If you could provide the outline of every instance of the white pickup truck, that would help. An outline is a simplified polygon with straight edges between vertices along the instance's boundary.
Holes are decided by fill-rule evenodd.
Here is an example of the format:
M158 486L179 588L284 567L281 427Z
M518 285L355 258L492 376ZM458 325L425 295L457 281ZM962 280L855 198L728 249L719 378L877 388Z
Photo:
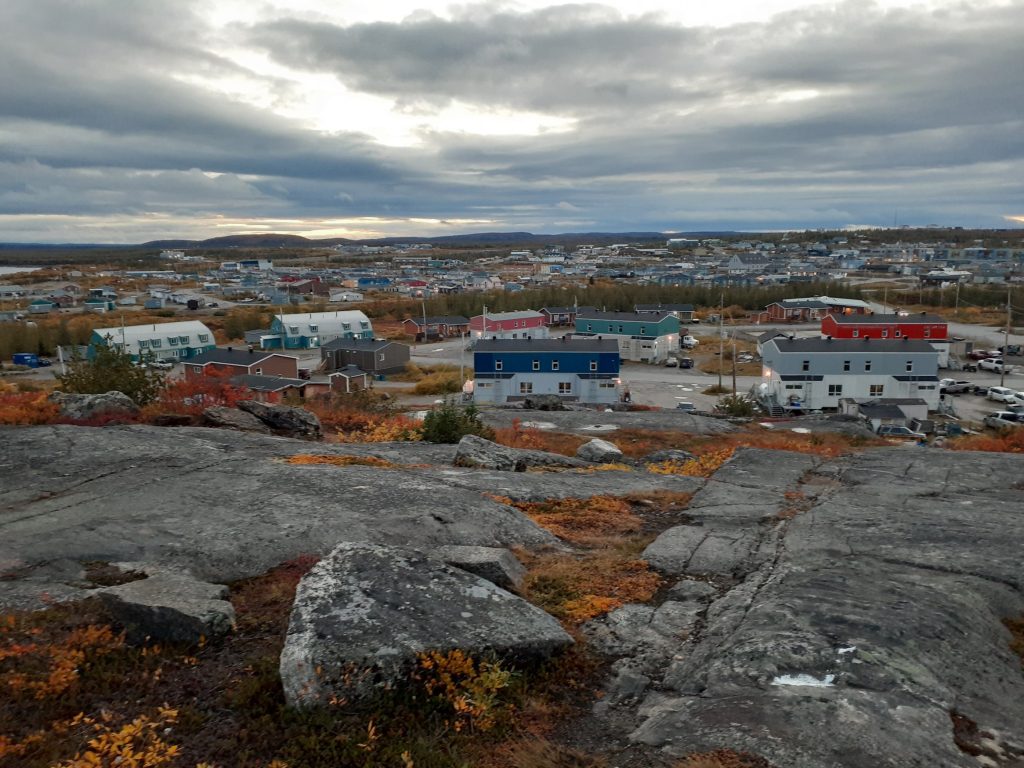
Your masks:
M998 373L1009 373L1014 370L1014 366L1008 365L1004 366L1004 362L1002 358L988 358L986 359L980 360L978 364L980 369L992 371Z

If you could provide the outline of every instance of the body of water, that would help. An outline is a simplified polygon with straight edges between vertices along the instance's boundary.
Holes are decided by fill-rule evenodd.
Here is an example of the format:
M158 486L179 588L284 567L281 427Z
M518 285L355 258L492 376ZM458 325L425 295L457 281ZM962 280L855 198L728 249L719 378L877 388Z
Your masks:
M28 272L40 270L42 267L14 267L0 266L0 276L3 276L21 272Z

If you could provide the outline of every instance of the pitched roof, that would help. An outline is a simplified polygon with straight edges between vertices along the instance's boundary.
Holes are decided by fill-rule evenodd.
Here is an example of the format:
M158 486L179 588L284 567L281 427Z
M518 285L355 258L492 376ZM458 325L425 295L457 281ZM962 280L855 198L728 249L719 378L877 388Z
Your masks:
M513 311L500 313L490 312L486 313L486 317L488 321L497 321L523 319L532 319L542 317L540 312L532 310L525 310L523 311ZM474 317L480 317L483 315L478 315Z
M692 304L639 304L635 306L635 310L639 312L691 312L695 309Z
M301 388L310 382L305 380L271 376L253 375L240 375L230 378L231 383L243 387L256 391L275 392L290 388Z
M796 338L785 336L777 336L765 342L763 346L774 344L781 353L826 352L845 353L859 353L863 352L882 353L938 353L928 342L920 340L912 340L906 337L900 340L872 339L867 337L860 339Z
M321 349L330 351L339 350L373 351L377 351L393 344L399 343L385 339L337 339L322 345ZM399 346L408 346L404 345L399 344Z
M594 319L605 320L636 321L645 322L659 322L667 317L672 316L670 312L666 311L653 313L624 312L609 312L589 311L585 313L581 310L577 317L578 320Z
M253 350L228 348L224 349L217 348L203 353L189 360L188 364L192 365L219 364L228 364L249 366L275 355L280 355L280 353Z
M329 377L338 376L343 376L347 378L353 378L359 376L367 376L368 374L357 366L353 364L349 364L343 368L330 374Z
M614 339L585 338L583 339L566 337L557 339L482 339L476 342L473 352L571 352L575 353L618 352L618 342Z
M439 324L452 325L467 325L469 322L468 318L461 316L432 316L425 319L421 317L411 317L407 320L413 322L418 326L427 325L435 325Z
M847 324L851 325L864 324L911 324L916 323L939 324L945 324L946 320L936 314L920 313L908 315L886 314L862 315L832 315L833 320L838 324Z

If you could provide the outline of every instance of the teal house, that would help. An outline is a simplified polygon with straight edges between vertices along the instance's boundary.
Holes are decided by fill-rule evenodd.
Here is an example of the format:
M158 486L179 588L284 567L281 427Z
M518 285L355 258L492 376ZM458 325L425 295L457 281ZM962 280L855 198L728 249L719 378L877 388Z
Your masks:
M143 357L151 357L160 360L188 360L215 348L215 341L212 331L200 321L185 321L160 324L109 327L94 330L89 345L89 358L94 357L96 345L113 346L130 355L137 361Z
M679 351L680 338L680 319L671 312L603 312L591 310L581 310L576 318L574 337L598 337L618 340L620 359L660 364Z

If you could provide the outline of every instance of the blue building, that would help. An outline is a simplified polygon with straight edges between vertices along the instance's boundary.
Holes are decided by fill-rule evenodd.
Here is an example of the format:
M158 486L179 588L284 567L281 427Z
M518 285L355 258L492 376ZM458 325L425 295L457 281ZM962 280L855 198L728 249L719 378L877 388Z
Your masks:
M214 349L216 345L212 331L200 321L184 321L159 324L109 327L95 329L90 340L88 356L91 360L95 355L95 348L99 345L112 346L129 355L136 361L144 357L152 357L159 360L187 360Z
M373 330L370 320L363 312L356 310L347 311L275 315L269 330L259 332L258 341L262 349L314 349L337 339L373 339ZM250 333L245 337L250 340Z
M509 403L533 395L556 395L567 402L606 404L618 402L620 359L617 342L612 339L572 339L565 337L559 339L482 339L474 346L474 401L480 403Z

